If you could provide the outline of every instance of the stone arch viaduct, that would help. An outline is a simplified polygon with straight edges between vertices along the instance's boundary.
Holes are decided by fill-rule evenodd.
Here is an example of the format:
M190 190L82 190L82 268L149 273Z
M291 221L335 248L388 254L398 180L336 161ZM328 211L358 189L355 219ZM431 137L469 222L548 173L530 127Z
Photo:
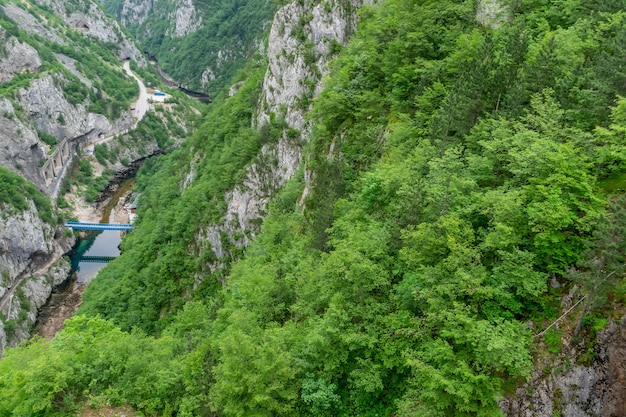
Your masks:
M46 186L50 187L55 181L59 181L64 168L68 162L72 159L78 148L86 146L95 141L102 136L102 133L93 128L91 131L77 137L64 139L57 144L56 148L52 154L48 156L44 163L40 168L40 172L45 182Z

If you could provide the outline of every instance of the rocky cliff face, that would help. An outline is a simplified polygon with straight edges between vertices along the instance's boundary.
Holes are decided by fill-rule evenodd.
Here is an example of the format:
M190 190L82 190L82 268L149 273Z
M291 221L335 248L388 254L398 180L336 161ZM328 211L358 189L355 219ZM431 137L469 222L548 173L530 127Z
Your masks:
M53 136L59 141L92 135L94 139L100 136L107 136L128 129L135 121L127 111L119 119L111 121L103 115L88 111L89 102L74 104L69 102L63 90L67 80L62 74L51 74L33 80L28 87L18 89L14 98L15 105L5 98L0 99L0 150L0 164L14 171L37 185L41 190L48 191L48 184L40 167L51 152L51 147L40 138L40 132ZM21 114L17 114L15 106L19 107Z
M0 54L0 83L4 83L12 80L15 76L26 72L33 73L38 72L41 67L41 61L37 52L34 48L27 44L22 43L13 38L9 38L7 42L3 45L4 54ZM7 36L5 31L0 31L0 37Z
M185 0L174 3L171 3L166 0L125 0L118 4L116 11L111 8L115 5L105 0L103 3L105 7L109 6L109 10L114 13L124 26L130 28L139 26L148 20L149 16L153 13L160 16L161 24L167 22L166 27L168 28L165 33L169 36L178 37L192 33L199 29L202 23L202 18L199 14L192 0ZM145 29L150 30L150 26Z
M32 129L31 125L27 125L16 115L15 110L11 102L5 98L0 98L0 150L0 165L8 168L18 173L28 180L41 187L45 187L45 182L39 168L39 161L44 159L45 152L44 148L40 142L36 132Z
M133 42L124 35L117 23L108 18L96 4L90 1L35 0L25 6L7 2L0 6L3 13L0 17L0 83L3 90L0 99L0 165L13 171L34 184L42 191L49 193L58 176L60 166L70 160L77 144L66 145L74 140L88 141L125 131L135 123L130 111L124 108L116 114L109 110L117 99L111 96L111 84L116 88L135 84L122 71L121 59L134 58L139 66L147 64ZM68 278L70 264L60 257L72 248L73 238L64 236L63 231L41 220L34 203L30 201L28 210L18 212L12 207L0 203L0 356L6 344L12 346L28 336L37 315L37 311L47 300L53 287ZM94 71L87 67L95 62L107 68L101 77L93 77ZM56 159L52 175L45 169ZM86 49L85 45L96 45L95 50ZM87 55L89 64L80 61ZM13 25L24 31L18 33Z
M37 0L36 2L44 5L54 10L57 15L62 18L69 27L101 41L118 45L118 59L133 59L141 67L147 64L141 53L130 39L124 35L117 22L107 18L102 10L94 2L87 0L80 0L70 5L70 4L62 0Z
M119 9L113 12L125 27L137 26L142 24L147 18L153 7L153 0L126 0L120 4ZM102 2L106 5L106 1Z
M185 0L180 1L175 11L170 13L169 18L171 23L171 28L168 34L174 37L180 37L196 31L202 23L202 18L198 15L193 3L192 0Z
M56 261L61 255L70 249L74 238L58 236L54 239L55 229L50 225L42 221L33 202L29 201L28 209L20 213L14 213L8 206L0 205L0 311L2 320L0 320L0 357L6 345L14 346L21 340L30 336L30 328L34 325L38 309L46 302L54 286L67 279L69 271L69 262L63 259Z
M62 76L47 75L32 82L28 88L18 90L17 99L20 105L30 114L37 129L47 133L59 139L78 137L96 129L103 134L108 134L114 132L114 123L119 125L118 130L130 127L133 121L127 113L123 118L112 123L103 115L89 112L86 105L82 103L72 105L66 98L63 92L63 87L66 81Z
M298 2L288 4L277 12L271 29L267 51L269 63L264 81L259 113L256 123L260 125L269 122L271 113L285 117L286 122L293 128L308 131L304 118L309 106L301 102L303 97L312 98L318 95L322 87L321 81L328 73L328 64L334 56L332 52L334 44L346 44L351 33L356 30L357 12L364 2L357 0L347 2L337 2L335 6L329 9L327 4L302 5ZM305 34L303 40L299 30Z
M358 10L364 3L360 0L343 2L335 2L333 7L316 2L293 2L283 7L276 13L268 41L268 65L258 106L259 110L254 124L259 127L270 122L274 116L285 120L287 126L277 144L265 145L262 149L257 162L248 168L246 180L225 196L227 211L221 223L211 225L200 233L198 240L205 243L218 260L208 267L213 270L223 265L222 259L230 255L224 245L225 241L238 248L246 246L255 234L260 221L265 215L270 199L298 170L301 160L301 146L309 139L310 125L304 118L309 109L308 102L320 92L323 78L329 73L328 65L333 56L333 45L346 43L356 28Z
M612 320L607 327L598 333L595 343L570 345L567 338L559 355L543 363L542 368L533 373L530 381L517 389L514 397L501 401L501 408L506 415L512 417L617 417L624 416L626 412L626 315L618 321Z
M38 19L33 15L29 13L25 10L19 7L14 3L9 3L0 7L6 15L28 34L31 35L39 35L56 43L65 44L65 41L51 28Z
M0 164L14 171L37 185L39 189L47 191L56 172L48 172L43 166L53 155L55 145L48 136L47 140L41 135L50 135L59 144L67 140L91 135L95 138L115 134L129 128L135 122L129 111L122 111L120 117L113 120L104 115L91 111L91 103L98 97L109 97L93 85L97 80L84 75L84 68L80 62L61 53L50 54L50 50L66 48L80 52L80 37L88 37L111 45L120 59L131 58L136 60L139 66L147 64L132 41L123 34L117 23L104 15L103 11L92 2L83 0L70 3L59 0L40 0L35 3L41 5L44 9L30 10L11 3L0 6L6 17L27 34L18 40L14 32L0 29L0 35L5 41L0 51L0 83L9 83L18 75L22 77L20 83L6 92L0 102L0 150ZM120 66L117 77L126 78L121 69L121 62L110 62L111 67ZM83 84L82 90L71 99L69 90L77 90L76 84ZM44 43L42 39L61 46L54 46ZM47 54L44 61L38 51ZM58 63L63 66L64 70L59 70ZM67 160L67 154L62 162Z

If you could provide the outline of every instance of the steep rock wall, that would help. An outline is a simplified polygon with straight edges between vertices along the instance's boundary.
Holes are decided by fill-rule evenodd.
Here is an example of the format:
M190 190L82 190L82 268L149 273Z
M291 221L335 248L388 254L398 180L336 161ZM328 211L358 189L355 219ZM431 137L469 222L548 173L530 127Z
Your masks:
M170 28L171 28L168 34L173 37L180 37L196 31L202 23L202 18L198 16L197 11L192 1L193 0L181 0L174 12L170 13L169 18L171 23Z
M0 164L14 171L35 184L42 190L48 191L48 186L40 169L42 163L50 152L50 146L40 141L37 131L43 132L53 136L60 141L81 137L87 142L94 140L101 136L108 136L127 130L135 122L129 112L124 112L120 118L112 122L102 115L88 111L88 102L72 105L63 93L64 77L58 74L50 74L33 80L30 85L17 91L15 101L21 109L21 113L29 116L30 120L18 117L15 107L9 100L0 97L0 150Z
M105 116L88 112L85 104L72 105L64 96L63 89L65 81L62 76L47 75L32 82L28 88L19 89L17 97L18 101L31 117L37 129L43 131L60 139L77 137L86 133L93 129L97 129L105 134L113 129L113 125Z
M341 2L293 2L283 7L276 13L271 29L267 47L268 65L258 106L258 113L253 123L257 128L268 123L274 117L283 118L287 126L277 144L268 144L263 147L257 161L248 168L245 180L225 195L227 211L221 222L210 226L200 232L198 239L205 250L211 250L217 260L208 267L212 272L224 265L224 259L230 255L224 241L238 248L246 247L257 231L258 225L265 215L270 199L297 171L301 162L301 147L308 139L311 125L304 119L309 107L306 103L320 92L323 78L329 73L329 63L333 58L331 45L336 42L344 45L356 28L357 20L356 10L364 4L359 0ZM299 132L294 138L293 129Z
M567 339L559 356L551 361L543 364L543 369L534 371L529 382L516 389L515 395L501 402L501 409L508 417L617 417L624 416L626 412L626 315L618 321L612 320L606 328L599 332L594 345L589 346L584 343L570 346Z
M50 295L52 288L67 279L70 267L68 261L58 258L70 249L74 242L73 237L54 236L56 231L52 226L42 221L33 202L29 201L28 209L19 213L15 213L5 206L0 206L0 319L0 357L6 345L14 346L21 340L30 337L30 330L36 319L38 310L46 301Z
M5 52L3 57L0 53L0 83L4 83L10 81L17 75L26 72L34 73L38 72L41 66L41 61L37 52L34 48L29 45L20 42L13 38L9 38L4 44L3 48ZM0 30L0 37L4 37L6 33Z
M116 14L125 27L133 26L137 26L143 23L147 18L153 7L153 0L126 0L120 4L120 7Z
M138 50L133 42L123 34L117 23L105 17L102 11L92 3L89 9L86 13L79 13L75 12L66 17L66 21L71 27L83 30L88 35L96 38L102 41L119 45L119 49L118 56L121 60L126 59L133 59L141 67L146 66L147 63L142 53Z
M0 150L0 165L10 169L37 185L43 187L45 183L39 168L39 161L43 160L45 154L45 150L40 143L37 134L31 126L27 125L16 115L15 110L11 102L5 98L0 98Z
M118 4L117 10L111 10L125 27L136 27L142 25L149 17L151 13L158 14L160 22L167 21L167 28L166 35L174 37L180 37L195 32L202 25L202 18L199 14L192 0L182 0L175 3L161 0L125 0ZM170 10L166 15L161 15L161 11ZM149 25L145 30L150 31ZM105 6L108 4L104 1Z
M80 31L87 35L108 43L114 44L118 46L118 58L123 59L133 59L141 67L148 65L142 54L135 45L122 31L117 22L107 17L104 13L94 2L86 0L80 0L74 5L70 6L65 2L61 0L37 0L37 3L42 4L52 9L58 16L62 18L69 27Z
M27 33L31 35L39 35L56 43L65 44L62 38L50 28L45 26L32 15L23 9L19 7L14 3L9 3L5 6L0 6L7 16L16 23L22 29Z

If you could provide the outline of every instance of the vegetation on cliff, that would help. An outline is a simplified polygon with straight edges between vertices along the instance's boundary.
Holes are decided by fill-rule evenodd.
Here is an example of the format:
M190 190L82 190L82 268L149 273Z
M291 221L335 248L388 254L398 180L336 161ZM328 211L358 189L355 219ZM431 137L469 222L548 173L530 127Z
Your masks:
M0 85L0 93L12 101L20 88L27 88L33 80L50 74L55 74L55 80L63 90L65 98L73 105L84 104L92 112L102 114L113 119L118 118L123 110L127 109L132 99L138 95L137 83L123 72L118 56L119 45L108 43L82 33L77 29L71 29L45 4L18 1L14 3L26 13L45 30L56 35L47 37L32 31L26 31L20 27L20 22L12 21L0 7L0 27L6 40L13 38L34 48L42 62L41 68L35 72L25 72ZM71 65L63 64L61 60L70 60ZM0 4L9 5L9 0L2 0ZM73 11L68 4L68 13Z
M214 96L223 88L228 85L238 69L261 48L264 33L270 22L275 10L274 2L270 0L234 0L184 3L168 0L157 0L151 6L144 19L135 22L133 8L146 8L148 5L135 5L125 0L100 0L107 11L118 18L127 22L126 26L140 43L145 51L157 59L161 68L178 82L187 88L198 91L206 91Z
M521 1L511 5L511 20L494 29L476 23L474 2L386 0L364 11L358 33L341 55L310 116L316 125L305 158L312 182L305 204L298 203L305 185L302 170L275 198L255 242L244 252L230 251L235 261L210 275L205 266L217 259L200 238L206 227L225 212L223 193L233 187L264 142L276 139L271 128L257 132L250 127L263 70L257 64L245 72L246 83L234 96L217 99L188 145L145 167L139 178L142 193L136 230L123 242L123 253L87 290L82 311L53 342L37 340L9 352L0 363L0 415L66 415L82 404L130 404L149 415L292 416L497 416L505 385L527 378L531 367L532 322L541 329L559 315L550 281L583 283L595 300L625 301L620 265L623 247L614 245L611 233L624 227L619 205L607 210L613 194L624 188L626 111L623 57L626 52L626 16L622 2L575 0L556 2ZM594 252L605 254L603 268L596 268Z
M56 225L57 217L53 211L49 198L41 192L31 183L4 167L0 167L0 197L0 209L2 209L3 216L14 216L25 211L29 210L30 202L33 202L40 218L44 221L52 225Z

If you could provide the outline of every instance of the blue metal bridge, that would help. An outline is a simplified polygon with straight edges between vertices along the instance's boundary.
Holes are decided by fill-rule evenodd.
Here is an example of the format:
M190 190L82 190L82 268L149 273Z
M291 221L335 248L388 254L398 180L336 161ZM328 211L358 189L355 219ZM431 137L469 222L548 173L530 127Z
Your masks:
M105 223L99 223L77 222L67 222L65 225L66 228L70 228L74 230L109 230L128 231L132 230L133 224Z
M111 261L117 257L115 256L83 256L80 258L80 262L99 263L107 263Z

